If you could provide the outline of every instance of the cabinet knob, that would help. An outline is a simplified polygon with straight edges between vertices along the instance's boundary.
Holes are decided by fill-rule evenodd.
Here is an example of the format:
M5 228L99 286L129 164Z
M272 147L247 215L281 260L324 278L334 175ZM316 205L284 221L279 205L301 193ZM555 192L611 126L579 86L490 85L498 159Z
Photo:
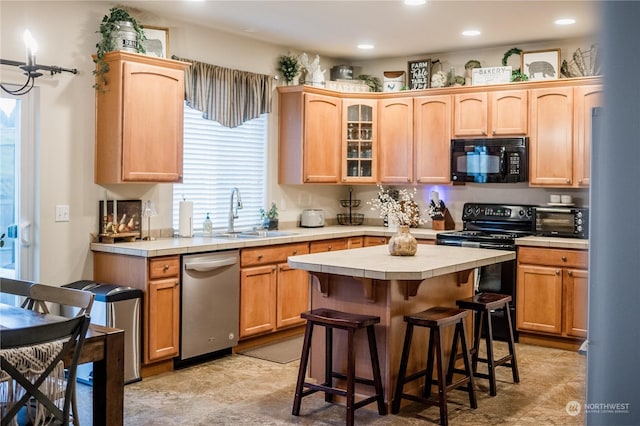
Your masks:
M568 276L571 276L572 278L573 274L573 271L569 270L568 272Z
M567 184L570 184L571 183L571 179L567 178L566 181Z
M167 264L166 263L163 267L163 271L167 272L165 271L169 270L170 266Z
M482 135L485 136L488 134L484 131L482 131Z
M273 266L272 270L275 271L276 271L277 267L276 269L276 266Z
M297 250L294 250L293 253L293 255L296 255L297 254Z
M496 135L496 131L494 129L492 132L493 137L494 136Z
M558 268L555 272L556 275L560 275L561 272Z
M331 250L332 248L332 247L330 244L328 247L329 252Z
M567 257L566 256L562 256L561 259L564 263L565 262L567 261Z
M258 260L261 260L263 257L263 255L259 255L257 256Z
M583 184L583 179L579 179L578 182L578 184L581 184L579 185Z
M409 178L407 178L407 182L411 182L411 179Z

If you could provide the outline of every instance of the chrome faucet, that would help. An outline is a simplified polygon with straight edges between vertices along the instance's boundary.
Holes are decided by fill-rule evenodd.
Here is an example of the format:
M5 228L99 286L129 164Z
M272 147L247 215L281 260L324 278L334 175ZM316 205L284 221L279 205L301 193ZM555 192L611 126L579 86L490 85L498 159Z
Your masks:
M234 219L238 218L238 210L243 208L240 191L237 187L234 187L231 192L230 205L229 216L228 229L227 233L234 233ZM236 194L236 201L234 204L234 194Z

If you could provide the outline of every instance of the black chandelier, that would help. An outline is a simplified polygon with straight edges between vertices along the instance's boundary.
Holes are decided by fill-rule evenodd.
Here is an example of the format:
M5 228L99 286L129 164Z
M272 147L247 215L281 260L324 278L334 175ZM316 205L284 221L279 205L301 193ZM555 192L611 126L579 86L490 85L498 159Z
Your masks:
M30 34L29 30L25 30L24 35L24 40L27 51L27 62L23 62L11 60L0 59L0 65L7 65L19 67L28 78L23 85L17 89L11 90L1 83L0 86L6 93L19 96L24 95L30 92L34 85L35 79L43 75L42 71L50 72L51 75L64 72L68 72L74 74L78 73L77 69L72 69L55 66L49 66L36 64L35 59L35 54L37 50L37 44Z

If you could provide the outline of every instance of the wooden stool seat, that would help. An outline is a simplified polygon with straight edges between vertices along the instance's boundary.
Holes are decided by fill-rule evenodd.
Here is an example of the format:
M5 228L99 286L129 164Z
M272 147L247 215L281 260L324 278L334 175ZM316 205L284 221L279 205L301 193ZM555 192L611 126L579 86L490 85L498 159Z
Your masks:
M468 316L468 310L444 307L434 307L415 314L405 316L404 320L407 324L403 349L394 397L392 404L392 413L398 414L402 398L427 404L439 406L440 414L440 422L443 426L448 424L447 399L447 393L452 390L462 388L469 393L470 406L475 409L477 406L470 355L467 345L464 319ZM443 345L441 333L442 328L447 326L455 326L451 359L456 358L458 340L460 341L465 368L459 371L465 375L454 383L447 384L443 356ZM427 352L427 364L425 369L414 373L407 376L407 369L414 326L429 328L429 340ZM421 378L425 380L422 396L404 393L404 386L408 383ZM433 382L433 375L434 353L437 370L437 376L438 396L437 400L431 398L431 389Z
M509 304L512 299L510 295L491 293L478 293L472 297L458 300L456 303L460 308L471 310L479 313L480 317L475 324L474 346L472 350L472 361L474 376L487 379L489 380L491 397L497 395L496 385L495 368L499 366L505 366L511 368L514 383L519 383L519 376ZM491 311L502 309L507 320L508 328L508 337L507 342L509 350L509 354L499 359L494 359L493 342L493 334L491 318ZM486 346L487 358L480 358L478 353L481 337L484 332ZM478 362L486 363L488 367L488 374L477 372L477 366ZM457 372L450 361L448 379L451 377L452 373Z
M333 402L333 395L346 396L346 425L354 425L354 410L377 401L379 415L387 415L383 391L375 334L374 325L380 323L380 317L348 313L329 309L315 309L301 313L301 317L307 320L292 413L295 417L299 415L302 398L313 393L320 391L325 393L325 402ZM306 372L309 359L312 335L314 326L325 326L325 375L323 383L317 384L305 381ZM359 328L367 331L373 378L369 379L356 376L354 335ZM333 328L347 331L347 360L346 375L333 370ZM355 403L355 383L363 384L374 387L376 394ZM346 389L337 388L333 386L333 378L347 380Z

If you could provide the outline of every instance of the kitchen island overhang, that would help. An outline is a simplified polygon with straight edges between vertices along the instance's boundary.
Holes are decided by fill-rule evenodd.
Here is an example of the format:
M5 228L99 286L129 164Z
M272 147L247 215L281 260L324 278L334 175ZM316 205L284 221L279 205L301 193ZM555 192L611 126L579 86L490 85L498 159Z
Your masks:
M310 279L310 309L327 308L354 313L380 316L381 322L375 328L384 392L385 402L389 405L393 397L400 360L405 329L404 316L436 306L456 306L456 300L474 295L475 268L515 260L515 252L486 249L429 245L420 245L415 256L390 256L387 246L380 246L288 257L288 263L291 267L308 271ZM314 333L309 371L309 376L321 382L324 378L324 333ZM412 355L409 361L409 372L424 368L428 338L427 330L415 331ZM371 377L371 372L366 335L356 335L356 355L357 375L361 377ZM334 362L338 371L344 371L346 340L342 333L336 332L334 338ZM365 386L356 386L356 392L362 397L370 396L372 390ZM443 333L447 346L445 356L450 352L450 343L453 337L453 330ZM467 337L472 339L472 314L467 319ZM413 390L405 388L405 392L418 392L422 383L415 381Z

